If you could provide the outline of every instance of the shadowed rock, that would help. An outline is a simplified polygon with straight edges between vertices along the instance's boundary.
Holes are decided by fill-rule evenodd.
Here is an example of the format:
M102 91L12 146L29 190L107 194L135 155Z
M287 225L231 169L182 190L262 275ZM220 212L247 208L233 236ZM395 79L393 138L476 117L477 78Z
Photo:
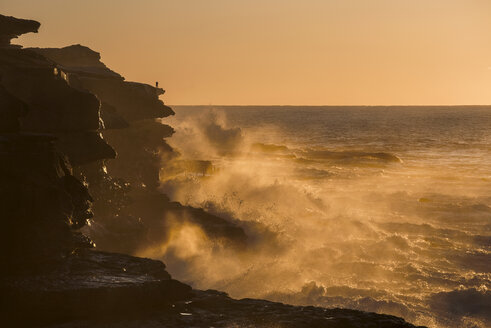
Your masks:
M177 155L164 139L171 136L174 132L172 128L154 119L174 114L158 97L165 91L149 85L125 81L103 64L98 53L79 45L59 49L49 48L45 49L37 48L31 50L52 60L66 75L68 84L80 90L86 90L97 96L101 103L101 116L104 122L103 136L118 154L115 160L105 161L102 165L107 171L102 170L100 166L86 165L67 150L69 156L76 165L83 164L78 169L87 179L90 189L96 199L94 223L86 230L102 249L123 252L134 252L144 245L163 242L170 228L167 223L168 217L179 217L182 221L198 225L210 238L223 240L232 245L245 245L247 238L243 230L233 223L201 210L170 202L158 189L160 182L159 176L163 161L167 161ZM77 149L85 148L81 144Z
M84 225L87 219L93 215L90 209L92 200L85 186L72 176L70 166L66 158L54 148L54 143L56 138L51 135L21 134L0 135L0 202L2 227L0 241L0 260L6 268L0 275L35 268L39 262L56 260L77 247L78 241L74 239L72 231Z
M104 123L104 128L109 130L114 129L124 129L130 127L130 124L118 113L116 108L104 102L101 102L101 117Z
M32 32L37 33L40 26L40 23L36 21L16 18L9 16L0 15L0 47L10 46L11 39L16 38L21 35L27 33Z
M165 106L158 96L164 94L164 90L150 85L141 83L124 81L123 77L106 67L100 60L100 54L86 47L79 45L73 45L62 49L48 48L32 48L31 50L48 58L54 62L63 72L67 74L69 83L77 88L86 90L96 95L106 104L115 109L119 116L128 122L137 120L159 118L175 114L169 107Z
M73 88L60 76L54 74L54 64L42 56L29 50L21 49L0 48L0 98L5 104L1 111L2 115L10 115L9 120L5 120L3 124L9 125L11 129L29 132L42 133L51 133L57 135L61 149L67 153L73 165L77 165L95 160L115 157L115 152L96 131L101 127L101 121L99 116L100 102L93 94ZM17 117L21 120L17 128L13 117ZM15 97L17 104L11 103Z
M116 79L121 80L125 79L121 75L111 70L100 61L101 57L99 53L94 51L87 47L77 44L78 45L73 45L62 48L30 48L34 51L55 62L60 69L69 73L75 73L80 76Z
M171 108L164 105L162 101L157 97L165 92L161 89L145 84L133 82L128 82L110 79L80 78L84 87L91 92L99 96L105 102L116 108L119 114L128 122L133 121L146 119L161 118L174 114Z
M0 125L0 218L3 225L0 249L0 259L6 267L0 275L5 275L36 270L40 264L61 261L65 255L80 247L91 247L90 241L77 232L92 216L91 206L92 200L85 185L74 177L70 161L89 161L99 158L114 157L114 152L95 131L99 128L99 101L93 94L71 88L62 77L54 74L53 62L34 52L14 47L0 47L0 115L2 119ZM38 28L40 23L0 17L1 33L21 34ZM68 158L61 152L65 147L70 153Z
M13 96L0 84L0 133L11 132L15 132L19 131L20 127L19 118L27 113L28 108L26 104L17 98Z
M296 307L259 300L233 300L223 293L212 291L192 291L190 287L171 278L162 262L90 250L91 241L78 232L92 216L91 203L97 201L95 225L102 226L100 239L134 251L141 242L159 243L167 232L157 229L166 226L166 216L178 216L202 228L210 237L245 244L247 237L243 230L230 222L201 210L171 202L158 190L160 161L173 156L173 150L162 140L173 133L172 128L157 123L154 119L174 114L157 97L165 91L145 84L127 82L100 62L100 55L88 48L78 45L60 49L44 49L25 50L12 47L0 47L0 104L4 105L0 112L0 118L5 118L0 127L0 203L2 228L0 232L0 260L4 267L0 274L0 324L7 326L112 327L235 327L414 327L399 318L356 311L307 307ZM0 44L8 45L11 38L30 31L37 31L40 23L0 16ZM99 136L103 127L122 128L107 133L120 155L108 172L103 160L114 157L115 151ZM107 127L100 119L101 106L108 121ZM111 170L121 175L113 178ZM89 195L87 183L95 196ZM70 163L77 165L75 174Z
M191 291L190 287L171 278L162 262L118 254L107 253L88 250L79 250L66 258L63 262L46 268L41 273L2 280L0 288L4 300L9 300L1 304L2 319L10 323L24 324L31 323L36 325L85 318L92 318L127 315L131 313L144 314L158 309L173 301L182 300L189 296Z
M174 131L171 127L162 124L153 120L142 120L144 121L132 122L130 127L124 130L109 130L104 132L105 139L117 150L118 156L116 160L112 161L108 161L107 166L112 175L123 178L129 182L136 186L144 184L148 187L156 188L160 185L159 173L163 157L173 156L173 151L164 139L172 135Z
M85 132L60 134L60 140L59 145L70 159L72 165L77 166L104 159L116 158L116 151L104 140L99 132L93 131L83 131Z
M70 87L65 80L54 75L54 69L53 64L43 57L31 51L22 49L0 49L0 82L9 93L26 103L29 107L29 111L21 121L23 130L34 132L64 132L94 130L99 129L99 101L94 95Z

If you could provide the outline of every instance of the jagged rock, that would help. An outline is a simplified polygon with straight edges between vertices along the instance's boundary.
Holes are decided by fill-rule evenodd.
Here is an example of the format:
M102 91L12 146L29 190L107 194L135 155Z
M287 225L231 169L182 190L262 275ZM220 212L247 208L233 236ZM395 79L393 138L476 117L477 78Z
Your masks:
M210 237L245 245L247 237L243 230L230 222L201 210L171 202L158 191L160 160L174 156L173 150L162 140L173 133L173 129L154 120L174 113L157 98L164 90L143 84L126 81L100 62L100 55L83 46L75 45L67 48L22 50L14 47L0 47L0 103L2 107L0 117L6 120L0 124L0 219L2 226L0 236L0 261L4 266L0 273L0 324L7 326L52 325L67 327L140 327L144 326L165 327L272 327L413 327L400 318L348 310L296 307L259 300L233 300L223 293L212 291L191 291L191 287L171 279L162 262L122 255L88 250L92 242L76 230L84 226L91 215L92 199L85 185L88 181L98 203L96 224L102 226L101 243L108 241L108 231L114 235L109 241L113 245L133 251L141 244L160 243L165 236L168 215L199 226ZM10 44L10 39L28 31L37 31L40 23L0 16L0 46ZM120 130L105 130L110 143L116 144L120 157L105 170L104 159L114 157L114 151L98 134L103 127ZM71 162L78 166L74 175L67 158L58 151L55 143L66 151ZM102 106L105 123L101 122L99 115ZM54 134L35 134L31 132L48 132ZM116 178L110 175L115 172L121 175Z
M392 316L345 309L331 309L309 306L295 306L255 299L249 299L235 300L228 297L225 293L209 290L207 291L194 291L192 302L177 302L176 307L176 315L172 317L172 324L168 321L160 321L156 327L183 327L187 326L206 327L212 326L219 327L275 327L296 328L300 327L311 328L317 327L354 328L368 327L379 328L414 328L414 326L397 317ZM200 324L206 321L206 325Z
M37 48L32 50L54 61L58 67L68 74L67 80L70 85L81 90L88 90L96 95L101 101L101 116L104 122L104 139L117 150L117 159L104 162L108 174L94 167L83 166L78 169L85 176L96 200L95 211L96 216L92 226L85 229L102 249L123 252L133 252L146 244L159 243L166 238L166 232L160 232L167 224L167 217L179 217L183 221L199 226L212 238L223 240L234 246L246 244L247 238L242 228L236 226L232 223L199 209L182 206L176 203L170 203L167 197L159 192L160 179L159 175L163 161L172 159L176 154L164 139L174 134L174 129L154 119L174 114L172 110L164 105L157 97L165 91L145 84L124 81L113 74L101 61L98 53L79 45L57 49L41 49ZM85 164L75 160L66 146L70 158L77 164ZM124 182L113 179L111 176L122 178ZM154 231L158 231L160 235L154 236Z
M30 48L30 49L57 63L58 67L64 71L70 73L74 73L79 76L83 76L114 79L123 80L124 78L119 74L111 70L99 60L101 59L100 53L94 51L87 47L77 44L78 45L73 45L62 48Z
M11 132L15 132L19 131L20 127L19 121L19 117L26 114L28 108L26 104L20 100L13 96L0 84L0 133Z
M0 260L5 266L4 274L34 266L40 262L59 257L75 248L72 230L84 225L87 219L93 215L90 209L92 200L86 188L72 176L70 166L66 158L54 148L54 143L56 138L52 135L26 134L0 135L0 203L2 227L0 241Z
M127 208L135 201L130 197L131 188L130 184L123 179L119 178L115 178L108 174L106 167L101 161L82 165L74 170L76 175L85 181L90 181L90 188L94 201L93 209L96 214L95 219L90 221L90 227L85 227L84 232L89 235L96 243L99 249L123 253L131 253L141 245L146 239L147 228L144 224L138 211L134 213Z
M161 118L174 114L171 108L164 105L162 101L157 97L165 92L161 89L145 84L133 82L128 82L111 79L101 79L80 77L80 80L85 88L96 95L105 102L116 108L119 114L128 122L146 119Z
M141 83L131 82L126 82L122 76L109 69L100 60L100 54L86 47L79 45L73 45L61 49L49 48L32 48L31 50L42 55L51 60L64 72L68 74L69 83L75 87L87 90L99 97L105 105L102 110L105 117L108 114L114 114L114 112L104 113L106 109L115 109L120 117L129 122L134 120L158 118L173 115L173 111L159 100L158 96L164 93L163 89ZM112 128L110 122L105 128Z
M3 123L9 125L11 129L29 132L44 133L52 133L58 135L60 148L67 153L73 165L77 165L105 158L115 158L115 152L103 139L97 131L102 125L99 115L100 103L96 96L88 92L71 87L61 76L54 74L55 64L42 56L30 50L6 48L8 49L0 49L0 79L2 99L8 99L7 94L17 99L18 105L8 103L9 112L22 111L22 117L20 117L20 125L17 129L12 119ZM1 112L7 112L3 108Z
M22 130L33 132L65 132L95 130L99 129L99 102L95 95L72 88L62 78L56 77L53 73L53 65L43 57L31 51L22 49L0 49L0 82L9 93L26 103L29 107L29 112L21 119Z
M0 47L10 46L11 39L16 38L21 35L27 33L32 32L37 33L40 26L40 23L36 21L16 18L9 16L0 15Z
M170 216L179 218L183 222L189 222L201 228L206 233L208 237L214 240L220 240L233 247L247 247L247 236L244 230L233 222L229 221L207 212L202 209L189 206L184 206L176 202L171 202L166 207L164 213L165 217Z
M91 131L84 131L86 132L72 133L65 133L59 134L60 139L59 146L70 159L72 165L77 166L104 159L116 158L116 151L104 140L99 132Z
M136 186L143 184L148 187L156 188L160 185L159 173L163 157L173 156L173 152L169 145L163 139L173 134L174 130L170 127L162 124L153 120L142 120L144 121L133 122L129 128L123 131L117 130L110 130L104 131L104 138L118 151L118 156L116 160L112 161L108 161L107 166L112 175L123 178L132 184Z
M43 272L31 275L3 279L0 285L2 300L0 308L0 322L18 325L31 323L36 325L85 318L95 318L111 316L126 315L130 313L147 313L166 306L166 304L189 297L191 291L190 287L171 278L162 262L119 254L115 254L82 249L67 256L65 260L49 267L45 268Z
M189 286L172 279L161 262L118 254L85 250L80 250L67 257L64 261L48 267L41 273L1 280L0 289L3 297L0 306L0 322L10 326L17 326L34 324L49 327L112 327L116 328L133 327L245 327L289 327L378 328L416 328L398 317L345 309L329 309L310 306L295 306L255 299L234 300L223 292L192 290Z
M84 185L72 175L72 170L67 158L56 147L57 136L50 134L31 133L40 132L81 131L99 126L98 101L94 96L71 88L63 81L53 75L52 64L45 58L33 52L14 47L0 47L0 128L0 218L2 225L0 240L0 259L5 269L0 272L1 277L22 272L36 271L39 265L57 261L78 247L90 247L90 242L74 231L86 224L86 220L92 217L91 206L92 199ZM11 38L30 31L37 31L39 23L32 21L26 21L0 15L0 39Z
M62 323L49 325L49 327L68 328L97 327L125 328L152 327L157 328L212 327L223 328L227 327L260 328L276 327L281 328L417 328L398 317L345 309L331 309L309 306L294 306L254 299L248 299L236 300L229 297L224 293L212 290L201 291L193 290L191 294L184 300L160 306L159 311L126 314L121 312L115 317L100 319L95 318L86 320L68 320Z
M104 123L104 129L124 129L130 127L130 125L122 116L118 114L117 110L112 106L104 102L101 102L101 117Z

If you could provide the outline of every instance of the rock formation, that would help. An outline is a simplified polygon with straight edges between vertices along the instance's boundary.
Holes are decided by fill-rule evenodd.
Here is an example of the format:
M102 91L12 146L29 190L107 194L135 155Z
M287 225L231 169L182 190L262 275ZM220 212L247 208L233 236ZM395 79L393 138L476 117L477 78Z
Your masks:
M100 54L80 45L73 45L61 49L47 48L29 49L52 61L70 86L82 92L88 92L95 95L100 101L100 113L103 124L101 131L104 138L117 152L117 158L112 160L102 160L95 164L85 165L79 161L75 162L76 170L87 183L95 201L94 210L95 216L93 224L86 230L99 247L106 250L130 253L134 252L144 245L158 244L167 237L161 230L168 216L191 218L194 224L200 225L210 237L222 239L234 246L240 246L246 244L246 236L243 230L229 222L200 210L173 203L157 189L160 183L159 174L163 162L177 156L173 149L166 143L165 138L170 137L175 131L169 126L162 123L158 120L175 113L158 98L165 93L163 89L140 83L125 81L123 77L108 68L100 60ZM160 236L156 235L154 231L159 231Z
M8 16L0 15L0 47L18 47L11 44L11 39L16 38L21 35L27 33L32 32L37 33L40 26L39 22L31 20L20 19Z
M98 101L93 95L75 90L53 76L52 65L47 59L33 52L9 45L10 39L26 32L36 32L40 23L0 16L0 38L4 43L0 50L0 177L1 211L3 220L1 258L6 267L4 275L29 270L45 262L56 262L79 247L90 247L90 241L77 232L91 216L91 198L86 187L74 177L70 162L63 152L82 159L81 151L87 153L91 143L104 150L99 153L91 151L90 155L96 157L111 157L115 152L100 138L94 137L99 126ZM76 140L82 147L78 149L72 147L70 140Z
M51 135L9 132L0 134L0 206L2 213L1 261L5 267L4 273L13 273L31 269L47 259L51 261L58 261L78 247L90 247L90 242L74 231L84 225L86 219L92 216L90 205L92 200L85 186L72 175L71 168L65 156L60 153L54 146L55 137Z
M400 318L356 311L290 306L258 300L234 300L221 292L193 290L187 285L172 279L162 262L95 250L92 241L81 233L81 229L96 240L100 249L133 252L143 243L159 243L165 231L155 227L165 227L166 217L171 213L176 217L188 217L212 238L226 239L231 243L245 246L247 241L244 231L232 223L198 209L188 207L172 202L158 191L160 162L175 155L164 139L172 134L173 129L155 120L170 115L173 111L158 99L164 90L143 84L128 82L101 63L99 54L85 47L77 45L61 49L24 49L10 45L10 40L23 33L38 31L39 23L0 15L0 219L2 223L0 258L4 266L0 274L0 325L5 326L101 327L186 327L190 326L301 327L414 327Z
M148 301L154 305L181 298L189 293L190 287L171 279L161 262L90 250L93 246L92 241L79 232L93 216L92 208L93 200L81 173L73 169L93 165L116 156L114 149L105 142L100 132L105 125L100 116L100 101L94 94L68 84L68 75L59 68L55 62L31 50L10 46L6 43L0 50L0 200L2 228L0 259L5 266L0 275L2 323L40 323L81 316L93 316L112 304L119 311L125 308L137 309L133 301L140 298L142 307L151 308ZM19 34L37 30L39 23L0 16L0 39L8 41Z

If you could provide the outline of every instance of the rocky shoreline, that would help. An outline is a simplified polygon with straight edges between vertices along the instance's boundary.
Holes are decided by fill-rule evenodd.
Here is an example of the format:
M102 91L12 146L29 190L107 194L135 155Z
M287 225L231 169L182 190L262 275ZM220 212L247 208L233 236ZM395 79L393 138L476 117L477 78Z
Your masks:
M247 233L232 222L198 209L172 202L159 191L159 177L163 162L173 158L178 154L164 141L174 133L172 127L160 123L160 119L174 114L159 98L165 90L150 85L128 81L101 63L99 53L79 44L59 49L49 48L24 49L9 42L21 34L39 31L39 22L0 15L0 198L2 229L0 257L3 264L0 283L2 323L11 326L94 327L415 327L397 317L351 310L293 306L253 299L233 300L223 292L194 290L189 286L171 278L162 262L117 253L133 254L143 247L156 246L168 239L168 220L190 221L199 226L210 238L233 248L247 247Z

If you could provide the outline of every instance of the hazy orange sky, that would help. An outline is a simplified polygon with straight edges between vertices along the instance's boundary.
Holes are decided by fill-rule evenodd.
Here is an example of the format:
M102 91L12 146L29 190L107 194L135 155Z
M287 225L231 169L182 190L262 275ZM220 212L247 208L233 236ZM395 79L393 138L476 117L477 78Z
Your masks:
M163 98L167 104L261 104L318 105L463 104L491 104L491 0L210 0L0 0L0 13L35 20L42 22L40 33L23 36L16 42L28 46L60 47L80 42L101 53L103 62L129 79L152 84L157 80L168 92Z

